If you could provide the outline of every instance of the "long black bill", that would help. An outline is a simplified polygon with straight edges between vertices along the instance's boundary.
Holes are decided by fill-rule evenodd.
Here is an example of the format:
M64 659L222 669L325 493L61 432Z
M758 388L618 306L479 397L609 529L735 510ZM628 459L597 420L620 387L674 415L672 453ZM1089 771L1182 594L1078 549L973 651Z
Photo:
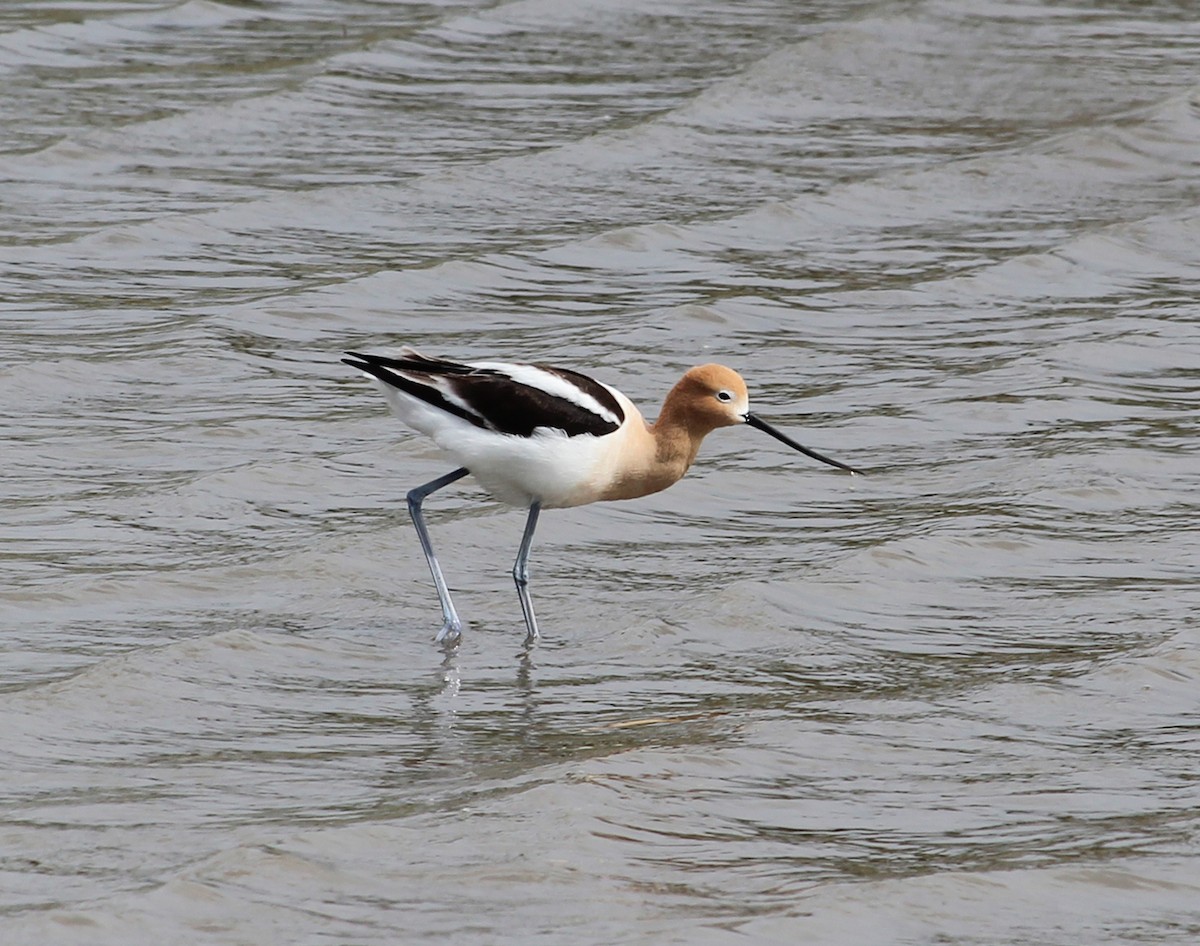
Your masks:
M862 472L838 461L825 456L802 445L755 414L748 412L745 416L746 424L761 430L794 449L812 458L855 475L864 475Z

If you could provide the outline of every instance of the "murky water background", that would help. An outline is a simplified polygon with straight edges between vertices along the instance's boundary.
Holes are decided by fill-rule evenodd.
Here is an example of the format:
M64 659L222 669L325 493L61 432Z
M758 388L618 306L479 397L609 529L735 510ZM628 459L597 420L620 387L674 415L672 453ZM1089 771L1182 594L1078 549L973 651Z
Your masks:
M1200 612L1196 436L1200 393L1200 20L1188 3L919 2L275 2L23 1L0 7L0 403L3 407L0 940L7 944L466 943L1192 944L1200 940ZM815 447L872 472L853 482L749 430L718 431L688 480L654 498L543 516L532 573L545 640L528 654L508 572L524 518L464 486L430 501L433 533L470 630L449 656L431 645L439 610L402 504L405 490L449 468L432 447L401 428L339 352L406 342L449 356L554 359L619 385L650 413L682 368L718 359L746 374L757 409Z

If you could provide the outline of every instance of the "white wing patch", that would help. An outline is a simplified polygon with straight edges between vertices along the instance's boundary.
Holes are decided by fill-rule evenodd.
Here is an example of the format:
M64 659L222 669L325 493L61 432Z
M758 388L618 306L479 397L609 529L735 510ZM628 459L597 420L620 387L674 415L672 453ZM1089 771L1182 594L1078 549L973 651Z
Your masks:
M471 366L501 372L516 382L542 391L551 396L560 398L581 407L610 424L620 425L621 419L592 396L568 380L532 365L490 362L470 362Z
M415 377L405 375L416 383L435 388L447 402L465 411L486 424L486 416L474 405L455 391L451 381L443 377L430 375L423 375Z

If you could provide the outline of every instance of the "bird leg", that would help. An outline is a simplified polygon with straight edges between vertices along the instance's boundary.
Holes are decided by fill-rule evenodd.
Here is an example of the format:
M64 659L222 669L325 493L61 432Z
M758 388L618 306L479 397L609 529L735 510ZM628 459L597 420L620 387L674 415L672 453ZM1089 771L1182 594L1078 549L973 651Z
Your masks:
M524 532L512 572L527 628L526 644L529 644L538 639L539 633L531 599L528 590L528 561L533 537L541 507L541 502L534 502L530 507Z
M407 495L408 508L436 587L444 618L443 624L434 641L454 641L461 635L462 623L456 611L430 539L421 508L424 499L434 492L468 475L469 469L460 468L412 490Z

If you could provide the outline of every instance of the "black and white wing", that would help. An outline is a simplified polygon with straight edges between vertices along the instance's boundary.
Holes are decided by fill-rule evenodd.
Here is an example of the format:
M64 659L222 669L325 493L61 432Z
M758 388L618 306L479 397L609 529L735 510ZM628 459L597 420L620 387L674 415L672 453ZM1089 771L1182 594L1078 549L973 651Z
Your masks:
M427 357L405 346L397 357L349 352L343 361L391 386L434 407L465 420L478 427L498 433L527 437L540 427L558 430L570 437L581 435L601 436L618 430L626 415L611 389L580 373L548 365L483 362L468 364Z

